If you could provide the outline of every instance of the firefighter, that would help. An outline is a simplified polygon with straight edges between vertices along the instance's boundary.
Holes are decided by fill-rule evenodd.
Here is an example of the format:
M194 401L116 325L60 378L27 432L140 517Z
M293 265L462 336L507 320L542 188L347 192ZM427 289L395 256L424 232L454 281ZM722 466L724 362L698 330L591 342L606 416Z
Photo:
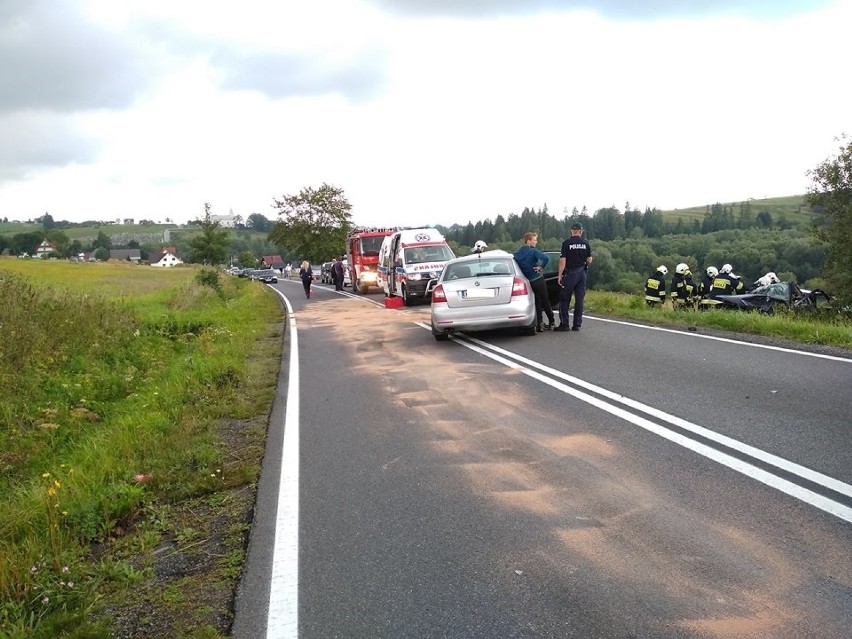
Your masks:
M487 245L484 241L480 240L475 243L473 248L472 253L481 253L488 249Z
M768 272L763 276L757 279L748 290L753 290L762 287L768 286L771 284L781 282L777 275L773 272Z
M719 273L726 274L731 282L731 294L740 294L744 292L745 288L745 282L742 281L742 277L733 273L733 267L729 264L724 264Z
M698 286L699 308L702 309L706 308L712 305L709 301L710 292L715 278L719 275L719 270L713 266L707 266L704 277Z
M713 282L710 291L708 301L712 305L717 305L722 302L717 299L721 295L731 295L738 294L743 287L743 284L738 276L733 275L731 264L724 264Z
M675 273L672 280L670 290L670 294L674 309L680 309L693 308L693 303L696 290L694 282L689 266L685 263L681 263L676 266Z
M649 277L646 281L645 288L645 301L647 305L652 307L661 306L665 303L666 297L666 288L665 277L668 271L666 266L660 265Z

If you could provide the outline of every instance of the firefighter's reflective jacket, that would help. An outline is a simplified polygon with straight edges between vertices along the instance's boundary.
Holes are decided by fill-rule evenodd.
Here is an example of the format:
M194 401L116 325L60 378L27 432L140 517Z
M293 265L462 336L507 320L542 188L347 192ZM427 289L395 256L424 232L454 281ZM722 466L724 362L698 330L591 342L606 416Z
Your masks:
M721 295L730 295L735 294L735 289L737 282L731 274L725 274L719 273L713 281L709 294L708 302L712 304L717 304L721 303L717 298Z
M684 274L676 273L673 277L670 289L670 295L674 305L691 305L696 292L696 288L691 273L688 272Z
M645 301L650 304L664 303L666 298L666 287L664 274L659 271L655 271L647 280L645 286Z

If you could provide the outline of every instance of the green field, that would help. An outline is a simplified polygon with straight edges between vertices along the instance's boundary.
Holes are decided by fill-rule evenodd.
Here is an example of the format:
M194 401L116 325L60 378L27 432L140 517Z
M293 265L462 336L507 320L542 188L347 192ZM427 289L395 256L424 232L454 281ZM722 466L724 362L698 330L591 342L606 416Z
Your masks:
M721 203L725 206L731 207L735 215L739 213L741 209L746 203L751 207L752 216L764 211L769 212L774 220L785 219L789 222L796 224L810 222L814 215L813 211L806 205L804 195L792 195L792 196L757 199L750 199L743 202L733 202ZM695 220L702 221L709 207L716 203L712 202L697 206L662 211L664 218L668 221L676 221L682 218L686 223Z

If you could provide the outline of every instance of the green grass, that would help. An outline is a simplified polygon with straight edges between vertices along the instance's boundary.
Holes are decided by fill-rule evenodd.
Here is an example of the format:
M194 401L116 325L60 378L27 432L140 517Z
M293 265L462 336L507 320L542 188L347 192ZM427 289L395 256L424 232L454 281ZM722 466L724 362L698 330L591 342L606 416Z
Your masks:
M768 211L776 223L782 218L794 224L809 223L812 219L814 214L804 201L804 195L793 195L789 196L747 200L751 208L752 216L756 216L760 211ZM715 201L695 206L662 211L665 220L676 222L679 218L689 223L696 219L700 222L704 219L708 207L716 203ZM742 202L728 202L720 204L732 207L734 214L738 216Z
M226 458L217 429L221 419L268 412L274 374L258 387L252 382L258 368L246 354L261 352L267 373L277 360L268 329L280 320L281 310L271 290L245 280L223 276L218 289L200 284L200 268L152 269L122 263L76 264L54 261L0 259L0 450L0 628L0 636L63 636L60 621L70 615L78 628L107 583L132 583L144 576L144 568L112 560L93 562L89 545L109 541L156 510L156 506L252 482L258 473L256 463ZM135 553L149 550L160 539L157 527L144 528L133 539ZM178 543L191 543L192 527L176 528L173 521L162 526L179 534Z
M829 311L814 313L803 311L797 313L780 309L774 315L725 309L713 309L705 312L676 310L667 305L662 308L650 308L646 306L641 296L619 293L609 293L589 291L586 298L585 309L587 313L634 320L644 323L696 328L701 327L723 331L790 340L804 344L829 346L852 350L852 320Z
M181 636L218 636L204 611L218 610L198 598L215 586L227 594L240 573L251 494L244 489L256 481L281 348L281 309L269 287L195 268L155 269L123 263L83 264L0 258L0 500L0 637L107 637L109 616L117 610L151 611L150 622L172 612L180 614ZM587 298L588 313L675 326L692 326L755 334L852 349L852 328L848 321L802 315L712 311L699 313L646 308L639 296L590 291ZM214 544L218 535L217 557L208 573L162 585L155 582L156 564L178 553L189 559ZM168 547L168 557L153 551ZM152 602L164 605L153 614Z

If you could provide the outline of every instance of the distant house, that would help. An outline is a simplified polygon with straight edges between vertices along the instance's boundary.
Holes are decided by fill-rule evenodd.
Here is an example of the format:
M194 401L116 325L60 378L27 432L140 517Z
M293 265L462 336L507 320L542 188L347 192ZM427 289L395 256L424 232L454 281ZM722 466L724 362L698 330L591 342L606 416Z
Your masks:
M284 268L285 264L281 256L277 255L262 256L262 263L266 268L270 268L280 270Z
M138 264L141 263L141 253L140 249L111 249L109 252L110 256L109 257L110 260L123 260Z
M152 253L149 258L149 265L156 267L164 267L166 268L181 265L183 262L176 253L173 247L166 247L165 249L157 253Z
M211 215L209 219L213 222L218 222L222 228L236 228L236 216L232 215Z
M34 253L34 257L41 258L52 253L58 253L58 249L53 243L46 240L43 240L40 244L35 247Z

